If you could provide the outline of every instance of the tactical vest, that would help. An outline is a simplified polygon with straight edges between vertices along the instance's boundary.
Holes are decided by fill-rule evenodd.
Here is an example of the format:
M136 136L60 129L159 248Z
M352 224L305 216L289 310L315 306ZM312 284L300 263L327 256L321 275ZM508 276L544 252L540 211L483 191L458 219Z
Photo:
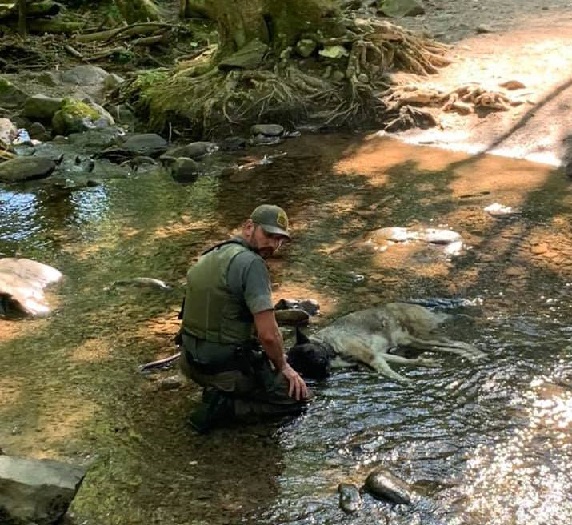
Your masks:
M233 240L217 245L203 254L195 265L190 268L187 274L187 283L182 324L184 330L200 339L223 344L242 343L252 339L254 318L243 300L230 293L227 283L227 270L232 260L240 253L250 249L238 240Z

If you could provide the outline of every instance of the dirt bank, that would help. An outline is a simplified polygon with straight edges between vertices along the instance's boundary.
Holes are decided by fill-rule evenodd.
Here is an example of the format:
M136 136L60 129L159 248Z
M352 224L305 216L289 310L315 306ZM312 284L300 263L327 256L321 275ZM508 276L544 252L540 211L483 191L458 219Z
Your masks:
M415 81L447 92L461 85L477 84L489 90L502 92L522 103L505 111L484 111L463 115L452 112L439 112L440 127L424 131L412 130L401 134L402 139L412 143L429 144L472 153L484 151L556 165L560 164L566 153L564 141L572 132L572 93L570 73L572 69L572 16L567 1L520 1L504 2L471 0L452 3L435 0L427 3L427 14L413 19L403 19L403 24L413 29L428 31L439 38L452 43L451 55L455 61L435 75L423 78L400 74L394 78L404 85ZM501 83L515 80L520 82L525 86L512 92L499 87Z

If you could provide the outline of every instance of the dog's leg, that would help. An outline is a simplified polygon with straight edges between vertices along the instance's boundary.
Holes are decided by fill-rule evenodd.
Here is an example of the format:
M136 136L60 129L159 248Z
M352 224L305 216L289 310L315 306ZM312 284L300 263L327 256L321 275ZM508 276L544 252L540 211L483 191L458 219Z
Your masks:
M456 341L432 340L425 340L414 338L412 338L403 345L419 350L446 352L455 354L471 360L476 360L486 357L486 354L470 344Z
M397 381L402 382L412 382L412 380L392 370L386 361L385 357L378 356L373 360L369 363L371 367L377 371L377 372ZM397 356L391 356L394 357L399 357Z
M391 354L384 355L384 361L394 364L415 365L419 366L434 367L440 366L439 361L435 359L425 358L407 358L402 356Z

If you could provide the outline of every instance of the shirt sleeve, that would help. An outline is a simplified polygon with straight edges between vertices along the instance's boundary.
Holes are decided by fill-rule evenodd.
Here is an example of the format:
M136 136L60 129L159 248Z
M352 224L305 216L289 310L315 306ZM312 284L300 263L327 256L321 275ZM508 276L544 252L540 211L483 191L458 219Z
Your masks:
M229 266L227 277L227 282L231 293L243 298L249 310L254 314L264 311L273 309L270 276L264 260L259 256L251 252L242 252L235 257Z

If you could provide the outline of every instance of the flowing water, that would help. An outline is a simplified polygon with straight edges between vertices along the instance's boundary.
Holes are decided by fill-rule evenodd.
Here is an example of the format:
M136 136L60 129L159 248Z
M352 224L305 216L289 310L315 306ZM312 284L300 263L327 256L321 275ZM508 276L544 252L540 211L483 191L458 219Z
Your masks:
M571 293L572 274L571 195L562 174L550 167L497 157L470 157L428 148L415 148L381 138L337 135L304 137L274 148L288 153L270 164L226 178L203 177L193 185L179 185L163 172L142 173L95 188L75 191L29 187L0 191L0 253L37 259L59 268L67 277L50 299L57 307L52 317L31 321L0 320L0 447L8 454L56 458L90 466L72 509L72 521L88 525L191 524L366 524L535 525L572 521L572 437ZM343 370L314 387L317 397L304 416L291 422L223 429L208 437L195 436L185 424L185 416L198 400L199 391L190 384L171 391L159 385L168 372L144 378L136 365L170 354L186 269L200 251L238 227L254 206L265 201L284 205L292 219L295 241L270 262L277 299L315 297L323 305L319 325L340 314L403 298L462 297L473 301L448 329L453 337L474 343L489 356L477 364L448 356L439 368L399 369L415 381L406 386L364 370ZM462 235L467 247L461 256L448 258L439 247L411 243L371 251L361 241L364 232L385 226L449 226ZM411 485L414 495L412 505L391 505L364 495L360 512L347 516L338 508L337 485L342 482L362 485L369 471L383 466ZM168 291L113 283L135 277L161 278L173 287ZM519 213L494 218L482 210L494 202L513 207ZM270 151L254 151L244 163Z

